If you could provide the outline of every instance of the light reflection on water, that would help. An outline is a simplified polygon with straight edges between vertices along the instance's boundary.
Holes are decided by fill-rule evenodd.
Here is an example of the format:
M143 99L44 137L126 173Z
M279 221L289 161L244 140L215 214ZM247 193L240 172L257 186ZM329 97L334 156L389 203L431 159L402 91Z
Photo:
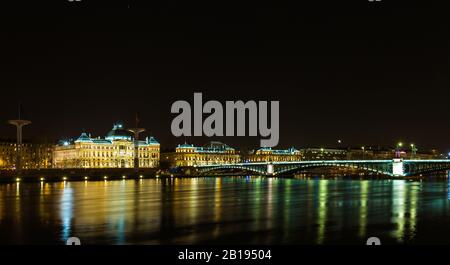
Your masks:
M288 179L252 177L226 177L222 178L185 178L45 183L0 184L0 243L40 243L62 244L68 237L77 236L86 244L161 244L232 243L263 244L327 244L343 243L362 244L369 236L377 236L387 243L450 243L450 229L448 225L450 218L450 187L448 182L420 182L400 180Z

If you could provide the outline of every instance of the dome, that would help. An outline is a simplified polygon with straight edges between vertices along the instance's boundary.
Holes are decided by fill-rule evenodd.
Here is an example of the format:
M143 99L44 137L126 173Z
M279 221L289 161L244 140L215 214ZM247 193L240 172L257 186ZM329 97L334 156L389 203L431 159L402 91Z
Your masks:
M133 134L125 129L122 123L115 123L112 130L108 132L105 138L107 140L113 141L114 140L132 140Z

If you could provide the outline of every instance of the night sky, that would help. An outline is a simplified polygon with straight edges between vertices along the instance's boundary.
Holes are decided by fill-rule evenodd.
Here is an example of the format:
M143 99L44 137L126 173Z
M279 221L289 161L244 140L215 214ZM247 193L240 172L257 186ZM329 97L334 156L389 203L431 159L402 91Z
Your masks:
M24 130L24 138L34 141L55 141L62 138L76 137L84 130L95 136L104 136L116 121L122 121L127 125L134 125L135 112L139 113L142 127L159 140L164 150L186 141L200 145L210 140L220 140L235 147L252 148L259 146L260 137L178 138L171 136L170 125L175 115L170 113L171 103L181 99L193 102L193 92L203 92L204 100L280 100L280 147L335 147L339 138L348 146L374 145L393 146L397 141L414 142L420 150L438 148L445 152L450 151L450 121L447 108L450 92L450 24L447 8L430 1L399 1L383 0L380 4L363 1L316 1L317 5L260 1L246 5L231 1L168 1L163 4L145 4L137 1L84 1L78 4L61 1L57 3L42 2L16 7L6 7L1 9L0 110L0 138L13 138L16 130L5 121L17 117L17 104L21 101L24 117L34 122Z

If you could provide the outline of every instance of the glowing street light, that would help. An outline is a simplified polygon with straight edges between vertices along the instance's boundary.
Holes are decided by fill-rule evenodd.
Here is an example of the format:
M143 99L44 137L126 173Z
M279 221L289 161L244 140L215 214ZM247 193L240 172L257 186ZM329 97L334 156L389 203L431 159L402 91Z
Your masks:
M399 158L401 157L401 154L400 154L402 146L403 146L403 143L402 142L398 142L396 148L396 157Z

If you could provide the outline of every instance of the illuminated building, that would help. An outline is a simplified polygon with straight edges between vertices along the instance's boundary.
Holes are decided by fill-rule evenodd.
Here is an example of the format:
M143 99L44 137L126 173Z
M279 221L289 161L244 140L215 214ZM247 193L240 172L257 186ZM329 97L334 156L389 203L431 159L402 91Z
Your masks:
M404 150L396 150L391 148L373 147L369 146L369 147L339 149L321 148L314 148L300 149L304 160L389 160L394 158L397 156L404 159L437 159L442 158L442 155L440 156L438 151L434 150L427 152L417 152L413 154L412 152Z
M130 168L134 167L135 148L135 140L133 137L133 133L125 129L121 123L116 123L111 131L107 134L105 138L93 138L86 133L82 133L80 137L73 141L60 141L55 148L53 156L54 168ZM159 167L160 144L152 137L147 137L145 141L138 140L138 150L137 154L139 159L139 167L146 168Z
M279 162L294 161L298 161L302 160L302 156L300 151L292 147L284 150L276 150L269 147L263 147L259 149L250 152L246 160L250 162Z
M37 169L52 168L52 157L53 145L49 144L29 143L23 143L22 146L21 159L22 169ZM0 144L0 170L14 170L16 167L16 161L17 143L10 141L2 141Z
M198 147L191 144L182 144L177 146L174 152L166 153L162 155L162 159L166 162L172 167L192 166L197 165L225 164L237 163L241 161L239 153L233 148L227 145L220 142L212 142L202 147Z
M310 160L308 161L315 160L343 160L347 159L347 150L343 149L318 148L308 148L304 149L301 149L300 151L304 160Z

